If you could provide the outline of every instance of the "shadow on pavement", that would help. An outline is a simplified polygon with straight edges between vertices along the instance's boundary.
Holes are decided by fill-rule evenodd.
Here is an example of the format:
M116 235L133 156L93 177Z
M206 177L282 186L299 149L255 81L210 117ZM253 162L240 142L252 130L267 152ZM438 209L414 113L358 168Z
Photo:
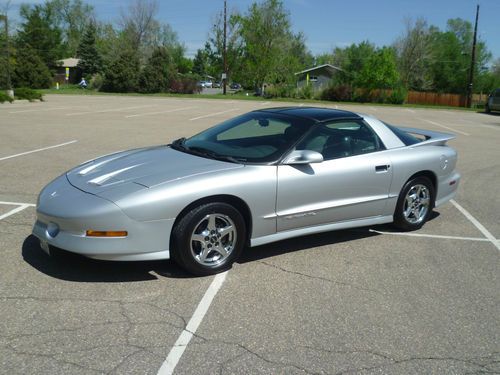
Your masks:
M192 278L193 276L185 272L172 261L167 260L157 261L117 262L93 260L79 255L57 249L51 250L51 256L49 256L40 248L38 239L35 236L31 235L24 240L22 247L22 255L24 260L34 268L47 275L61 280L83 282L129 282L155 280L159 278L153 272L161 276L171 278Z

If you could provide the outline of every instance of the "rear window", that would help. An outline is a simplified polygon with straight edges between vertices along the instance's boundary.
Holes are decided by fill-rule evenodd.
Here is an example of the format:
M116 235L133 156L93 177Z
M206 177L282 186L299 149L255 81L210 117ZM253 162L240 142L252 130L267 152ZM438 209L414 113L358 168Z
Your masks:
M424 139L420 139L413 135L403 130L389 124L385 123L386 126L390 129L391 129L394 134L407 146L422 142L423 140Z

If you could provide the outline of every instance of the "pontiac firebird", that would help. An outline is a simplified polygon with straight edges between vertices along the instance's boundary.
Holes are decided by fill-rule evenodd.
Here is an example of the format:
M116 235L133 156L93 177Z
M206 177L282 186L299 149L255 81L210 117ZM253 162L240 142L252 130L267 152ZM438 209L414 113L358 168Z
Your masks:
M33 232L47 254L54 247L96 259L126 261L172 259L189 272L200 275L212 274L230 268L245 246L257 246L288 238L327 231L393 222L398 229L406 231L419 229L429 218L434 207L440 206L454 197L461 177L455 170L457 152L445 144L453 135L418 129L395 127L369 116L346 111L307 107L283 107L250 112L229 120L189 138L181 138L169 144L114 153L85 163L56 178L41 191L37 204L37 217Z

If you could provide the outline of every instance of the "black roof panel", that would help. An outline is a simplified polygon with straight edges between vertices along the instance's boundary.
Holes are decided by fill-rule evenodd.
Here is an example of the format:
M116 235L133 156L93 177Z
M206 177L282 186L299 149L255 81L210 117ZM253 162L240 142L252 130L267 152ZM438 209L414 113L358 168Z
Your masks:
M320 122L330 120L351 118L354 119L358 119L361 117L357 114L349 111L327 108L315 107L301 107L295 106L293 107L284 107L268 108L259 110L259 111L279 113L287 115L302 117L314 120Z

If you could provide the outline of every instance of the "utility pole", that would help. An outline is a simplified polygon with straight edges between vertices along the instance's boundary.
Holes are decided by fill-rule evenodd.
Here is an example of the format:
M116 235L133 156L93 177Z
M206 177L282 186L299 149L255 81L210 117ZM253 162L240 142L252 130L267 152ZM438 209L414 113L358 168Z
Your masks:
M6 40L5 44L6 54L5 52L6 58L6 64L7 94L8 95L13 98L14 94L12 88L11 82L10 65L10 48L9 44L8 25L8 19L7 15L0 15L0 20L4 20L5 32L5 36Z
M223 71L224 69L223 76L223 95L226 95L227 75L227 47L226 43L227 29L227 7L226 0L224 0L224 20L223 41Z
M477 36L477 31L479 11L479 4L477 4L475 23L473 41L471 57L471 61L469 75L469 79L467 89L467 94L466 107L470 108L472 106L473 84L474 71L475 59L476 46Z

